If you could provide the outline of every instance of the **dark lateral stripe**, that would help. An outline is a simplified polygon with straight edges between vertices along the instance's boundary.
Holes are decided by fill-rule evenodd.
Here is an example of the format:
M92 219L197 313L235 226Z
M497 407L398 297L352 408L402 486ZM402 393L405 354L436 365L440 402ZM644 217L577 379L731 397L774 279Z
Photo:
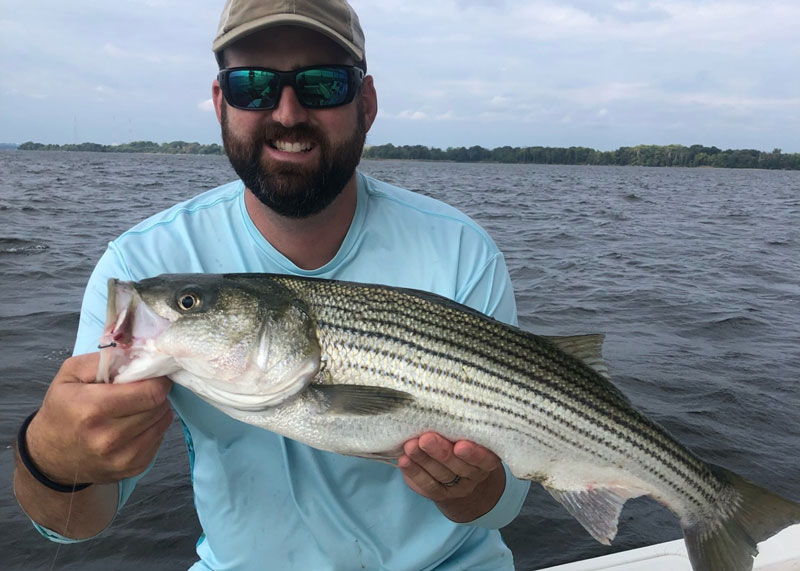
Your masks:
M479 356L497 369L493 374L502 378L508 378L508 372L512 371L523 377L530 378L530 371L513 365L513 358L530 362L532 354L541 358L535 364L544 372L550 372L556 377L570 380L559 387L554 387L545 382L545 374L540 381L542 387L548 387L558 395L573 399L604 417L608 417L632 430L638 430L637 426L630 423L627 405L621 411L618 397L602 386L608 381L596 382L597 373L579 360L565 354L545 341L519 329L509 330L506 325L490 320L484 321L482 315L459 314L458 309L436 305L427 300L417 300L420 304L427 303L431 311L418 311L389 299L377 304L360 296L358 302L345 307L330 299L325 300L327 305L351 316L354 306L359 308L355 312L361 319L382 327L399 328L414 336L424 336L429 340L457 349L462 353ZM670 439L663 439L660 443L652 442L668 449L673 453L684 457L685 461L696 464L696 459ZM429 326L430 330L409 327L402 324L401 319L388 320L384 317L387 313L393 317L402 316ZM456 343L452 339L466 337L470 339ZM492 328L492 335L483 334L487 328ZM504 358L512 348L516 349L509 358ZM487 372L487 365L481 368ZM442 332L437 336L433 331ZM379 335L383 331L374 331ZM444 337L449 333L453 337Z
M488 317L460 313L452 308L438 306L429 301L424 300L427 305L424 312L418 308L410 307L408 303L401 303L406 299L395 300L394 302L374 303L369 300L343 305L332 299L326 299L323 310L338 310L349 314L354 311L360 316L370 321L385 319L386 314L398 318L407 318L421 325L427 325L433 330L445 331L459 336L466 335L475 343L469 348L486 358L492 357L484 348L487 342L502 355L507 354L522 359L529 358L529 347L520 341L520 335ZM493 336L481 336L480 332L485 330L487 326L495 329ZM396 319L388 322L400 326L402 319ZM414 330L423 333L419 328Z
M527 431L517 427L467 416L463 414L456 414L433 407L423 406L412 402L407 406L418 411L447 418L459 423L486 424L497 429L515 432L538 443L543 448L559 452L558 444L565 444L613 464L614 457L602 454L602 448L590 448L578 440L570 437L570 432L559 431L545 424L533 421L529 423L531 427L549 435L551 438L545 439L535 432ZM675 479L670 477L665 473L648 464L641 464L643 468L680 496L687 498L696 505L700 506L709 501L708 497L703 495L702 490L692 487L699 493L701 500L694 496ZM582 435L588 439L609 449L619 452L619 448L612 443L599 441L589 432L569 423L561 423L574 433ZM476 405L527 420L529 419L508 409L487 403L476 401ZM692 481L684 482L691 486Z
M495 385L487 385L472 378L461 380L466 384L471 384L485 390L496 393L512 400L517 398L501 388L503 384L515 386L525 392L529 392L540 398L546 398L554 404L558 404L578 415L585 416L585 411L573 405L574 400L578 400L585 408L601 418L607 417L607 411L598 408L596 403L590 400L568 399L564 392L546 383L525 383L514 380L508 369L519 376L531 380L530 372L516 367L497 370L492 370L481 364L456 355L443 353L411 341L406 338L393 336L379 331L369 331L332 323L319 322L320 325L343 332L350 338L364 338L368 342L361 347L370 350L386 351L385 346L389 344L403 345L412 347L421 353L474 369L486 376L494 378L499 382ZM619 413L620 418L613 420L621 421L633 433L641 433L643 428L652 428L651 424L645 420L639 424L631 424L626 416L621 416L621 411L611 408L611 412Z
M653 459L702 496L707 496L708 490L704 490L702 478L697 477L698 465L681 463L682 458L670 454L663 444L671 441L651 438L650 431L653 425L647 424L642 425L645 430L619 431L613 426L601 422L596 417L590 421L603 432L629 444L632 448ZM514 416L561 438L566 439L564 434L553 431L529 415L533 411L538 410L545 414L544 408L538 404L534 398L520 398L503 390L498 386L488 385L473 379L466 381L461 378L461 382L467 383L479 389L487 390L516 403L521 406L527 413L521 413L508 408L475 400L471 400L479 406ZM324 324L330 329L338 331L347 335L335 336L352 349L367 353L378 352L399 361L407 358L389 350L386 345L374 344L361 345L355 341L363 338L361 331L334 324ZM559 416L548 416L554 424L560 424L566 432L571 431L582 434L594 443L611 448L622 454L622 450L613 446L610 442L602 440L569 421L566 413ZM568 402L560 402L530 386L513 383L542 400L561 408L565 412L579 418L587 418L585 412ZM404 340L384 335L370 334L368 341L379 338L387 342L411 346L422 353L454 362L459 360L417 345ZM442 391L387 371L377 371L380 374L384 374L400 379L405 384L430 392ZM376 374L376 368L364 363L354 363L353 366L371 374ZM656 450L646 447L643 439L648 440L657 448ZM674 479L658 477L672 487ZM473 363L460 360L461 364L481 369ZM596 451L580 447L589 453L597 455ZM484 370L482 374L492 377L496 376ZM460 398L449 391L450 398ZM687 490L681 490L682 495L690 495ZM694 473L696 477L690 477L688 473ZM677 464L672 460L677 460L681 465Z
M367 316L360 312L360 325L367 323L375 325L375 329L369 328L368 332L380 335L388 328L398 328L415 337L423 337L427 340L452 348L462 354L466 353L480 357L482 361L498 368L498 373L506 374L510 370L524 376L529 376L529 371L514 365L513 358L530 362L532 355L541 355L542 361L538 364L543 371L550 371L562 377L580 376L589 379L589 375L596 374L577 359L559 360L559 354L550 348L539 346L534 339L526 339L518 334L501 337L495 336L483 336L476 332L476 328L459 327L463 324L444 324L440 325L417 314L401 314L404 316L429 325L431 330L426 332L423 328L404 325L400 319L388 320L383 313ZM609 397L608 391L604 391L591 382L583 382L578 385L604 400ZM519 350L509 356L507 342ZM346 308L341 306L340 311L347 312ZM559 370L558 365L562 366L566 371ZM524 345L520 340L530 341ZM504 332L500 327L496 332ZM362 326L363 332L368 330ZM548 354L542 353L549 349Z
M426 392L437 393L439 397L448 397L472 406L489 410L523 421L530 427L551 435L553 440L570 445L592 456L600 458L613 465L616 459L601 452L606 449L621 455L629 456L626 450L612 439L623 441L635 448L640 448L637 441L629 434L610 431L601 432L605 438L570 421L568 417L547 415L551 423L544 423L529 415L505 406L473 399L466 399L451 391L446 391L443 395L441 390L420 383L399 378L401 382ZM710 501L709 496L697 483L697 478L689 478L677 467L662 456L658 456L645 449L643 453L657 460L656 465L666 469L660 471L652 464L639 462L640 467L669 487L698 506L703 505L702 501L690 493L690 489L694 490L700 498ZM517 432L542 443L546 442L534 433L494 421L492 426ZM427 407L413 403L413 407L435 414L448 416L456 420L467 418L463 415L455 415L433 406ZM569 436L572 434L579 434L589 441L587 445ZM544 411L538 404L530 403L532 409ZM470 418L470 422L485 422L487 421ZM360 367L368 372L372 372L372 367ZM675 477L669 477L670 470ZM686 488L681 487L681 483L686 484ZM554 447L548 447L553 450L559 450Z
M606 408L599 407L597 402L587 398L579 392L568 393L547 383L536 382L536 385L515 381L509 371L523 378L531 379L530 371L524 370L518 367L510 366L495 371L482 364L451 354L444 354L428 347L411 342L406 338L390 335L378 329L366 331L361 329L320 321L319 325L339 330L351 336L363 336L372 337L385 343L394 343L413 347L420 352L478 370L485 375L517 387L524 391L531 392L580 416L585 416L585 412L572 404L575 400L596 416L596 423L610 432L618 432L609 425L600 421L604 419L621 426L660 449L648 454L660 460L664 452L668 452L696 471L701 467L697 460L676 443L660 434L659 430L642 416L631 409L624 411L619 409L618 402L607 402L610 406ZM387 321L375 320L375 324L390 327L397 327L419 337L424 336L427 341L434 340L444 346L454 347L459 355L472 353L472 347L455 344L445 339ZM480 388L494 392L510 399L517 398L500 388L500 383L496 386L477 383L473 378L468 381ZM553 374L565 379L563 372L556 369L549 369ZM637 441L630 440L641 451L648 451ZM686 474L675 466L676 472L688 479ZM377 349L378 345L369 345L370 349ZM570 386L572 378L565 386Z
M514 329L472 310L465 311L455 303L429 296L421 296L398 290L367 285L354 286L339 284L311 284L321 286L322 293L312 289L313 305L322 313L339 311L351 321L363 320L389 327L402 327L402 317L413 320L419 327L404 329L411 335L425 335L447 346L459 347L464 352L477 355L496 366L514 369L523 376L527 376L529 371L522 371L512 365L514 358L529 361L532 354L540 356L539 368L572 380L561 391L582 401L588 406L597 407L583 397L580 389L616 409L615 396L590 379L596 373L580 361L564 354L547 343L522 330ZM431 331L439 331L457 338L468 337L457 345L451 338L433 335ZM423 330L420 325L428 325L430 331ZM486 328L492 329L492 335L486 335ZM391 321L385 319L387 314L395 318Z
M429 330L404 328L413 335L421 335L462 353L479 356L499 370L495 372L462 359L460 363L480 370L485 375L509 382L528 392L534 392L531 386L519 384L508 377L509 370L516 370L522 378L530 378L530 373L513 365L513 358L530 361L532 353L540 358L536 363L542 371L570 381L561 388L544 382L539 383L540 389L553 393L547 400L578 416L586 416L563 399L568 397L580 402L591 412L598 427L630 443L636 449L662 463L667 453L698 477L690 478L673 464L672 468L683 480L716 489L718 484L699 461L636 411L625 406L621 410L614 396L592 382L586 366L576 359L560 357L560 352L521 330L510 330L498 322L483 319L477 312L465 311L446 300L439 301L432 296L419 296L391 288L288 278L284 282L318 309L336 319L344 319L349 322L362 320L386 327L403 327L396 321L386 321L385 315L409 318ZM388 339L407 346L411 345L428 355L458 362L455 358L376 331L367 334L380 339ZM445 331L473 342L473 345L455 344L450 340L433 335L431 331ZM629 432L616 430L599 421L610 416L615 425L627 428ZM382 348L368 345L367 351L386 351ZM352 328L352 332L363 336L367 332ZM650 443L656 449L645 448L642 439ZM486 388L500 394L495 386ZM486 329L492 329L492 335L486 335ZM576 391L564 390L576 386Z
M526 377L530 373L513 365L514 360L530 361L533 354L542 358L537 364L543 371L549 371L563 378L570 378L571 382L558 390L591 405L582 397L582 391L591 394L597 399L616 408L618 398L591 378L598 374L578 359L572 357L553 347L547 342L519 329L513 330L506 325L477 315L459 314L456 309L431 305L430 311L418 311L403 305L387 303L369 304L369 312L364 311L363 306L356 304L359 321L383 326L400 328L412 335L425 336L429 339L480 357L487 363L515 371ZM333 309L349 315L353 312L352 305L342 305L333 300L327 300L324 310ZM403 325L402 316L415 321L415 328ZM492 330L492 335L485 334L488 327ZM419 325L428 325L428 331ZM395 319L386 319L387 314Z

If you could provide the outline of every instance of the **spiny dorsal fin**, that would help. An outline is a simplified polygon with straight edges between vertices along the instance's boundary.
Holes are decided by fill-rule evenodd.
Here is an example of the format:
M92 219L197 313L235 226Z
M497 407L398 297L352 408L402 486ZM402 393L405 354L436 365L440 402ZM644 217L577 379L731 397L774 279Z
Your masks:
M540 336L557 346L561 350L582 361L606 379L610 379L606 364L602 356L602 346L604 338L604 334L585 334L587 335L567 336Z
M572 516L599 542L608 546L617 534L619 516L625 502L636 495L627 490L607 488L593 488L567 491L563 490L556 490L545 487L550 494L569 511Z
M324 400L330 413L359 415L365 416L381 414L391 412L408 404L414 400L413 396L407 393L388 388L374 386L334 384L330 385L314 385L310 388L317 392Z

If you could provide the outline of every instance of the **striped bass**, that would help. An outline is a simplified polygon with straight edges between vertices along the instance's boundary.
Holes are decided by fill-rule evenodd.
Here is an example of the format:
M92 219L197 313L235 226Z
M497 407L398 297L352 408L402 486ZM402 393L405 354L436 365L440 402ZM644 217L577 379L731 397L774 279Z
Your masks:
M235 419L264 428L323 450L371 458L397 458L405 441L432 430L451 440L469 440L495 451L516 477L538 482L575 517L595 539L607 545L615 538L621 508L628 499L648 495L668 507L679 518L694 571L750 571L760 542L800 519L800 505L767 491L722 468L706 464L637 410L609 380L600 352L602 336L540 337L500 322L443 297L419 291L373 285L268 274L189 274L161 276L136 282L109 280L108 318L101 342L102 353L98 381L123 383L165 374Z

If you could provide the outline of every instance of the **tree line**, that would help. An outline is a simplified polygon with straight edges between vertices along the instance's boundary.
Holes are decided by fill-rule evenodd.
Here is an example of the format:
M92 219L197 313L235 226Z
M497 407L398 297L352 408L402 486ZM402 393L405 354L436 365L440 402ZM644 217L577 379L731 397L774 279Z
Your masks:
M751 149L734 149L722 150L714 146L708 147L700 145L685 146L681 145L642 145L631 147L621 147L612 151L600 151L585 147L516 147L506 146L489 149L480 146L439 148L420 145L400 145L387 144L366 147L362 156L368 159L389 159L464 162L528 163L533 164L646 166L661 167L677 166L686 167L750 168L800 170L800 153L783 153L780 148L767 152ZM221 155L225 153L220 144L205 144L176 141L165 143L157 143L150 141L135 141L117 145L103 145L95 143L87 143L59 145L28 142L19 145L19 150L46 150L112 152L145 152L152 153Z
M150 141L135 141L127 143L114 145L105 145L87 142L76 144L67 144L61 145L26 142L16 147L20 150L55 151L78 151L101 152L139 153L186 154L221 155L225 153L222 146L218 144L204 144L181 141L175 141L167 143L157 143Z
M362 156L372 159L391 159L466 162L483 162L582 165L661 166L780 169L800 170L800 153L787 154L778 149L768 152L751 149L727 150L699 145L686 146L680 145L642 145L631 147L621 147L612 151L600 151L585 147L514 147L506 146L490 149L478 146L441 149L417 145L398 146L389 144L368 147Z

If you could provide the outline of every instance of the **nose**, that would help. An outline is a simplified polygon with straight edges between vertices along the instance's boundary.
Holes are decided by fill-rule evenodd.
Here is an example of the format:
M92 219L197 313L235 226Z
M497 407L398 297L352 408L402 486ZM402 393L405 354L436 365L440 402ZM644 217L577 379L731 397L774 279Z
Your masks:
M307 111L301 104L298 99L293 87L289 86L284 86L282 90L278 105L273 111L273 119L286 127L290 127L303 122L307 121Z

